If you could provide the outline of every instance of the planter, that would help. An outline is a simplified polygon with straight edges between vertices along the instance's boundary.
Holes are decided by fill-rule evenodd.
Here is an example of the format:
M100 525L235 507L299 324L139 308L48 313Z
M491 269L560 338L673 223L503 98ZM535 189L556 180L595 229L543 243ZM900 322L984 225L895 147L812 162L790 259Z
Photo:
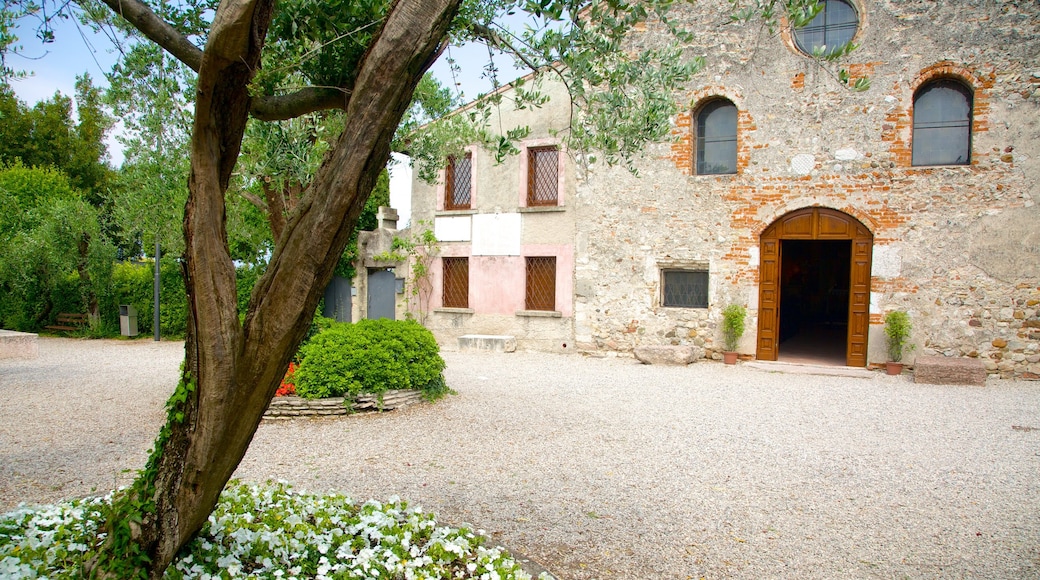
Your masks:
M887 375L895 376L901 374L903 369L903 363L899 362L886 362L886 371Z
M738 357L738 353L733 351L724 351L723 354L723 362L728 365L735 365L737 361Z

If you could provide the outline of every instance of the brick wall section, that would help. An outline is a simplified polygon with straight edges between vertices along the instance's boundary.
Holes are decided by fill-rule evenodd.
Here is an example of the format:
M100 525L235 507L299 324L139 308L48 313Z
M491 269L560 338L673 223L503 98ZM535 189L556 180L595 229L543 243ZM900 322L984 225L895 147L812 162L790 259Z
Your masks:
M1040 3L938 3L913 0L862 0L863 23L856 39L862 48L831 70L794 50L787 34L775 37L751 28L717 24L728 2L698 2L683 17L700 35L688 53L707 57L707 67L678 99L687 109L674 119L673 142L647 149L638 179L617 168L595 167L575 194L578 211L575 334L581 349L626 351L639 344L693 344L715 353L722 307L733 301L752 306L742 352L753 354L757 324L758 248L760 233L785 213L808 206L832 207L855 217L875 235L869 346L869 362L884 362L883 314L898 307L910 311L919 354L978 357L992 374L1033 378L1040 376L1040 242L1035 239L1040 210L1035 203L1040 167ZM913 91L923 83L941 77L959 78L974 89L971 166L914 168L911 163ZM738 174L719 176L693 176L692 122L696 105L712 95L728 98L738 106ZM660 263L669 259L710 265L709 309L680 309L660 307ZM849 92L835 77L842 66L853 79L869 75L872 88L862 93ZM651 24L633 40L642 46L660 42L660 27ZM795 158L810 164L807 171L796 170Z

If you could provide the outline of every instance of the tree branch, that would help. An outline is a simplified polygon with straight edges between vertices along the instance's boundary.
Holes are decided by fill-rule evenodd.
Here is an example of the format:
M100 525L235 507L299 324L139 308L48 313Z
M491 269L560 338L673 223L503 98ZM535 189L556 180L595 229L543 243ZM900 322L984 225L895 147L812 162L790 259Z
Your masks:
M286 120L317 111L335 109L346 110L352 89L348 87L339 88L333 87L307 87L292 93L279 96L266 96L254 97L251 102L251 114L254 118L264 121Z
M172 26L153 12L142 0L100 0L147 37L194 71L198 72L201 65L203 52Z

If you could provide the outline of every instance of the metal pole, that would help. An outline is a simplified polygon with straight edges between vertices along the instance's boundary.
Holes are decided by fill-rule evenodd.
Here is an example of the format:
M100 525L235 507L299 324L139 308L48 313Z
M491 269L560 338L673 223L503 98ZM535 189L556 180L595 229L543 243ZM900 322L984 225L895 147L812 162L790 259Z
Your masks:
M155 264L153 288L154 288L154 317L153 321L154 333L154 341L160 341L160 259L161 255L160 248L160 242L157 235L155 246Z

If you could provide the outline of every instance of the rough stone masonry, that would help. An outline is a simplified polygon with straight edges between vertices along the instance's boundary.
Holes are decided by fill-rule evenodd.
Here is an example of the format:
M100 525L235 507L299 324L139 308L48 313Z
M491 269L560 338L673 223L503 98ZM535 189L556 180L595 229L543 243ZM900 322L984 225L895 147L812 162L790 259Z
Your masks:
M1003 1L934 2L885 0L847 0L858 15L857 50L833 64L810 58L795 47L790 28L782 19L778 36L760 28L726 23L727 2L699 2L683 9L683 23L700 33L685 53L706 58L706 67L678 98L687 110L674 120L673 141L647 149L638 178L619 168L595 167L577 188L575 339L582 350L627 351L644 344L697 345L718 356L721 310L732 301L749 305L748 329L740 350L753 354L759 337L760 234L787 213L806 207L832 208L855 218L873 234L869 287L869 364L884 362L883 314L901 308L911 313L916 354L978 358L990 373L1027 378L1040 378L1040 209L1035 205L1040 169L1040 3ZM914 92L926 83L949 78L970 88L972 98L970 163L964 165L912 166ZM696 175L694 118L701 105L714 99L728 99L738 110L736 174ZM709 271L709 304L705 310L661 306L661 271L673 264ZM632 41L642 46L663 42L661 25L651 23ZM870 90L853 93L838 79L841 69L854 78L870 77Z

